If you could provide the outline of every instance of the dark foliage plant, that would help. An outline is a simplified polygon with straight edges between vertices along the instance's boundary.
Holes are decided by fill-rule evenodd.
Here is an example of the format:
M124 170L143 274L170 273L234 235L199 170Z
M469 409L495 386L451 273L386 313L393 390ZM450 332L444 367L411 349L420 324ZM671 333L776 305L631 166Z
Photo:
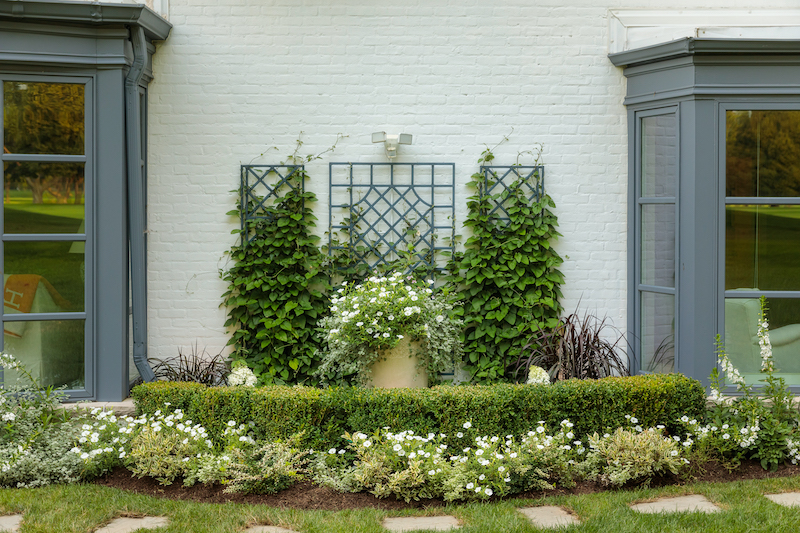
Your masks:
M179 349L179 356L163 359L153 358L149 359L156 379L179 382L194 382L212 386L227 385L227 376L230 371L227 359L221 352L212 357L207 354L204 348L200 353L196 343L191 352L185 354Z
M576 311L563 317L552 327L540 327L524 347L516 367L515 375L518 380L525 381L530 366L539 366L546 370L554 382L573 378L586 379L595 379L617 375L622 376L630 375L626 352L627 345L624 340L624 336L609 324L606 317L602 318L586 313L581 315Z

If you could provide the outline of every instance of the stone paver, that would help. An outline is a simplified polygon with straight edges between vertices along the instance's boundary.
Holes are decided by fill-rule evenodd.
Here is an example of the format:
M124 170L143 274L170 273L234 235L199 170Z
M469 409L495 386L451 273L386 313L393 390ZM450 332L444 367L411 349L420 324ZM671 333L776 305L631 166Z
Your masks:
M404 517L386 518L381 525L386 529L393 532L401 532L421 530L446 531L461 527L458 521L454 516L447 515L443 516L423 517Z
M90 410L98 407L113 411L118 416L133 416L135 413L135 404L131 398L128 398L121 402L89 402L67 403L62 404L62 408L70 412L76 412L79 410Z
M765 494L765 497L778 504L789 507L796 507L800 506L800 492L786 492L788 493L770 494Z
M19 530L23 517L23 516L19 514L11 515L0 516L0 531L5 532L17 533Z
M518 511L524 515L533 525L539 528L558 528L580 523L577 518L560 507L554 506L539 506L535 507L518 508Z
M105 526L95 531L95 533L129 533L141 529L155 529L167 526L170 521L165 517L146 517L140 518L122 517L114 520Z
M264 525L258 525L247 528L243 533L296 533L295 531L288 529L276 526Z
M710 513L722 511L722 509L718 507L701 495L690 495L678 497L658 499L652 502L631 505L631 509L638 512L645 513L661 513L684 512L688 511Z

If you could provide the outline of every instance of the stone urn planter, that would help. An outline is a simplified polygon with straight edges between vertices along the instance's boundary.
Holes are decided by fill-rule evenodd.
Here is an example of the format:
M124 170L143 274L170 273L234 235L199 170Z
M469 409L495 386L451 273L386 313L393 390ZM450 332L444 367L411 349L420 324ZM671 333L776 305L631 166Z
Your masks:
M379 358L370 366L371 376L369 384L373 387L392 388L428 388L428 375L424 368L418 368L418 355L421 351L419 342L413 342L407 337L400 340L394 348L382 352Z

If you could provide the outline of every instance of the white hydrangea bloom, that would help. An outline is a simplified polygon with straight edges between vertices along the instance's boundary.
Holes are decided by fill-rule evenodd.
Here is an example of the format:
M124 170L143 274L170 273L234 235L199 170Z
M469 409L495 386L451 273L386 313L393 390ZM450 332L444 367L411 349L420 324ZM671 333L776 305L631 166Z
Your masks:
M551 383L549 375L546 370L540 367L536 366L530 366L527 384L544 384L546 385Z

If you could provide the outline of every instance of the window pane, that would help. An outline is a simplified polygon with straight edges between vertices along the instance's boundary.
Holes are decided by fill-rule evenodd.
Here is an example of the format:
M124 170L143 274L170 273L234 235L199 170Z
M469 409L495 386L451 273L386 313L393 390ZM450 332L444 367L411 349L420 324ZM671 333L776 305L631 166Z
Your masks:
M790 197L800 195L800 111L765 110L767 111L727 111L726 118L726 195L730 197Z
M9 153L28 154L64 154L79 155L84 154L84 84L78 84L5 81L3 85L4 99L4 147Z
M84 241L44 242L22 242L6 241L4 253L4 313L76 312L84 311Z
M641 118L641 163L642 197L675 197L676 185L678 172L677 143L677 120L674 114Z
M642 212L642 232L641 283L643 284L667 287L675 287L675 204L650 204L641 206Z
M738 205L727 205L726 210L726 244L725 248L726 260L725 286L727 290L742 288L751 288L763 290L800 290L800 210L800 206Z
M641 366L643 371L666 373L674 371L674 337L675 295L641 292Z
M83 233L82 228L85 210L84 203L84 163L54 163L4 162L4 185L3 208L4 233Z
M68 389L85 389L84 369L85 353L84 330L85 320L61 320L55 321L4 322L4 351L12 355L25 366L25 367L42 386L64 386ZM19 377L17 373L12 371L4 371L3 385L7 387L13 385ZM20 381L21 385L29 385Z
M760 372L761 360L759 341L757 334L758 329L759 303L758 298L725 298L725 349L732 363L749 383L755 384L764 377ZM783 299L773 298L768 300L767 318L770 325L770 339L776 371L785 377L789 384L800 385L800 299Z

